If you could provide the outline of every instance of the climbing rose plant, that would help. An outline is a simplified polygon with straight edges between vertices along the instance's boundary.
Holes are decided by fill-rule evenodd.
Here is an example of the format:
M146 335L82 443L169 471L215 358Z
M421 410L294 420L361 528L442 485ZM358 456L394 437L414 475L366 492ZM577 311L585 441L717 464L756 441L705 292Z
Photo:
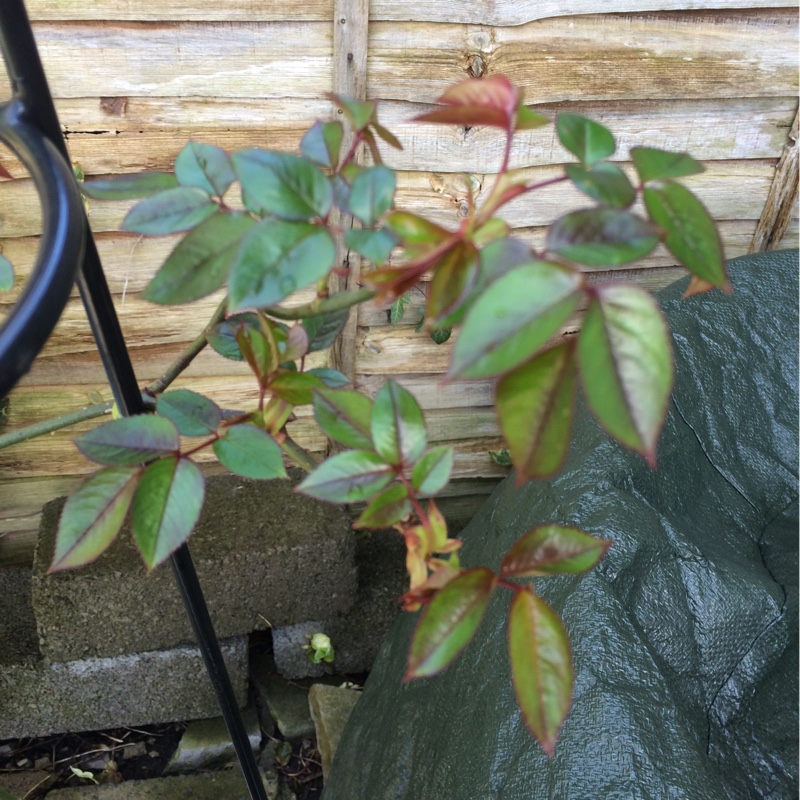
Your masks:
M123 229L147 236L185 233L144 291L144 298L159 305L188 303L227 287L225 315L208 330L207 343L225 358L246 362L255 379L257 401L248 412L225 412L212 400L184 388L154 394L154 413L113 420L77 438L79 451L101 466L69 497L63 510L51 572L77 567L96 559L115 538L129 512L136 544L149 571L188 539L200 515L205 481L192 455L210 447L224 468L249 479L287 478L284 455L294 459L309 472L296 490L321 501L364 505L355 529L396 529L406 542L409 589L401 599L406 610L422 609L409 650L405 681L435 675L460 654L475 634L496 589L509 590L508 643L513 684L525 723L549 756L571 703L573 675L568 637L559 616L536 592L527 579L585 572L597 564L610 544L578 529L546 521L517 540L497 570L460 565L459 548L434 500L451 478L455 458L451 446L429 446L424 413L411 393L391 379L372 398L349 387L349 378L330 368L306 368L308 355L332 347L356 304L373 301L390 303L394 320L401 316L409 293L427 275L425 324L439 342L459 328L446 380L494 380L497 417L518 484L557 474L567 454L577 385L581 386L589 408L609 434L653 464L674 376L669 332L655 300L636 284L590 282L583 269L626 265L650 254L660 241L693 276L686 294L729 288L718 232L702 203L677 180L704 168L687 154L634 146L635 184L610 158L615 152L614 136L601 124L572 113L559 114L554 124L561 144L575 159L560 177L534 184L508 170L514 134L550 123L523 103L522 92L501 75L458 83L441 95L439 108L416 118L424 122L497 127L506 138L502 165L488 196L451 230L395 206L396 173L383 163L376 141L400 149L399 141L377 121L377 103L331 97L353 132L346 153L343 122L316 122L303 137L297 155L249 147L229 154L211 144L187 143L170 173L152 173L84 183L84 192L94 199L144 198L127 213ZM516 239L498 214L510 201L568 180L594 203L554 219L539 250ZM309 405L335 453L318 464L292 441L285 429L297 406ZM362 274L364 288L330 294L329 278L348 269L336 261L336 237L343 235L344 246L374 265ZM559 330L579 308L586 312L579 336L559 338ZM316 300L302 305L290 302L294 292L316 285ZM364 145L373 164L359 167L355 153ZM645 214L631 210L641 199Z

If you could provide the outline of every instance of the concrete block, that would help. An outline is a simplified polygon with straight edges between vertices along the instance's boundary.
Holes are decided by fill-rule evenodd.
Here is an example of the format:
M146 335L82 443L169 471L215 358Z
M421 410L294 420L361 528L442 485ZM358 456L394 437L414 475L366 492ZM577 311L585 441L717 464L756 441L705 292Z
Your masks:
M80 660L63 663L49 663L42 661L37 664L5 665L0 672L0 739L44 736L57 733L140 725L209 717L220 711L198 647L180 646L172 649L110 658ZM246 697L247 667L247 637L239 637L221 642L222 651L239 703L244 704Z
M291 625L273 628L274 659L278 670L285 678L320 677L334 672L338 674L355 674L369 671L390 628L400 612L398 599L407 589L408 580L405 565L405 543L395 531L379 531L356 542L356 562L358 578L358 590L355 603L344 613L325 616ZM310 636L321 631L329 636L334 648L334 660L332 664L313 664L303 646L308 644Z
M204 511L189 544L218 636L231 637L271 626L279 626L344 612L355 600L354 536L344 510L293 493L291 481L254 481L228 475L208 478ZM43 655L56 662L155 650L194 640L171 570L165 565L147 575L127 527L117 541L91 566L49 576L45 574L51 560L63 498L45 505L33 573L33 601Z
M0 569L0 740L42 736L50 734L211 717L220 711L199 650L196 646L182 646L159 651L114 657L52 662L43 658L38 646L31 603L31 574L26 568ZM221 642L222 650L238 700L243 704L246 698L248 650L246 637L237 637ZM94 624L98 630L108 629L110 619L101 609L97 609Z

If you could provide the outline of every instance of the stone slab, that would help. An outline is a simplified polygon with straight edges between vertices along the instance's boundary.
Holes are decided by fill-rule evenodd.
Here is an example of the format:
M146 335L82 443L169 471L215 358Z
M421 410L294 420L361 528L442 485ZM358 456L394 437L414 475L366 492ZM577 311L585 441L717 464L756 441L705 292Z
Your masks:
M310 711L314 724L317 737L317 746L321 756L323 778L327 778L335 752L350 715L362 693L358 690L346 687L334 687L323 684L315 684L310 689L308 698Z
M184 731L177 749L164 770L164 775L184 773L216 769L236 760L236 753L226 724L223 718L218 716L213 718L196 720L189 723ZM259 750L262 736L258 716L254 707L249 707L242 712L242 718L250 743L251 748L255 754Z
M227 475L208 478L206 485L206 505L189 544L218 636L227 637L345 612L355 599L354 536L344 510L293 493L291 481L253 481ZM48 576L63 497L44 506L33 572L33 601L43 656L58 662L156 650L195 641L170 569L164 565L147 575L127 527L117 541L92 566Z

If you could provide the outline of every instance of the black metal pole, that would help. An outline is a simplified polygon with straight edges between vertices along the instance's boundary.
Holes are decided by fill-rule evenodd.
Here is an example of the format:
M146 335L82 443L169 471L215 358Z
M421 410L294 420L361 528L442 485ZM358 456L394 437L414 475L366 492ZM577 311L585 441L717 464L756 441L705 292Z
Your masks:
M74 227L76 218L82 227L81 236L85 241L85 252L77 277L80 292L119 410L126 415L142 413L146 411L85 212L72 179L72 193L65 191L57 198L42 193L43 204L57 201L72 209L73 217L67 221ZM72 169L23 0L0 0L0 41L22 119L60 154L67 169ZM268 800L250 744L197 575L187 546L183 545L173 555L170 560L190 620L241 766L252 800ZM26 326L21 326L16 335L19 341L32 334L35 319ZM21 373L10 381L11 386L21 377ZM59 241L54 244L64 250L65 244ZM43 211L46 220L49 212L46 206ZM66 301L65 295L56 318Z

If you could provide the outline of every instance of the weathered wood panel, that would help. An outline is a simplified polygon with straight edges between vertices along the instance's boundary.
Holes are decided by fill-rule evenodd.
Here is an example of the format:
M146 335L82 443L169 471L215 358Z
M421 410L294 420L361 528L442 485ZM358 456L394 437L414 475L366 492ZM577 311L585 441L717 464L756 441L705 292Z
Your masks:
M753 160L720 162L704 173L686 179L686 183L704 202L715 219L759 219L762 206L753 202L755 198L766 199L775 169L775 160ZM398 207L428 216L434 221L447 226L457 225L463 215L467 194L466 179L460 174L399 172L396 202ZM503 210L503 217L512 228L548 225L558 213L585 206L589 201L567 182L530 193L507 205ZM39 200L32 182L28 179L0 182L0 207L2 215L2 231L6 237L32 236L38 234L41 228ZM97 233L118 231L125 215L132 205L133 201L92 202L90 217L91 228ZM563 170L557 165L524 169L519 173L526 181L539 182L563 175ZM469 178L479 207L491 189L492 175L471 174Z
M150 0L58 0L27 0L29 16L35 20L90 20L217 21L230 22L302 20L327 20L332 19L334 0L307 0L302 3L288 3L284 0L225 0L224 4L207 2L203 0L172 0L167 4L155 4ZM473 0L467 3L444 3L437 0L414 0L410 2L395 0L370 0L370 19L377 21L414 21L440 23L469 23L486 25L513 26L549 17L584 15L598 13L597 0L538 0L534 3L517 0ZM794 5L790 0L613 0L613 12L630 12L676 11L745 8L769 9Z
M317 118L329 118L329 103L288 100L257 100L249 103L214 99L199 101L130 99L122 116L112 115L102 110L99 98L58 101L59 112L71 156L89 176L172 169L175 158L188 139L212 143L230 151L254 145L284 151L296 151L303 134ZM596 119L614 131L619 147L613 159L626 162L630 147L642 143L665 149L690 151L700 161L779 158L797 107L797 96L736 98L729 100L620 101L613 104L576 102L536 105L536 110L554 119L557 113L567 110ZM424 105L387 101L380 104L380 119L399 137L405 148L400 152L381 146L386 163L402 171L470 172L496 172L502 157L503 139L498 130L414 123L411 119L429 108ZM553 125L518 135L510 162L513 169L549 164L568 157L557 142ZM26 176L23 166L7 151L1 150L0 164L16 178Z
M606 100L724 97L756 96L787 96L795 92L797 15L793 9L775 9L768 14L755 10L731 10L693 14L611 14L542 20L516 27L494 28L456 24L438 24L433 37L428 25L411 22L375 22L370 25L368 95L384 99L432 103L448 85L463 78L470 58L479 53L489 72L503 72L526 90L528 102L553 102L573 99ZM35 34L55 97L111 96L320 98L332 83L332 25L323 22L171 23L75 23L38 23Z
M550 116L566 109L597 118L618 134L618 158L627 171L628 150L634 143L687 151L706 162L707 172L689 182L718 220L729 257L747 252L797 110L797 3L782 0L617 0L599 7L595 0L479 0L469 3L370 1L367 94L382 101L382 119L406 143L403 153L386 152L387 162L401 171L398 204L453 228L464 213L464 172L482 200L501 158L502 137L490 129L422 125L409 120L429 106L447 85L468 75L504 72L526 89L526 101ZM331 117L324 93L333 87L334 63L348 52L337 36L335 0L311 0L305 4L248 0L168 0L160 6L144 0L27 0L72 156L90 176L169 168L186 139L210 141L231 150L256 145L291 151L314 119ZM488 381L441 385L452 342L439 347L413 329L421 310L421 297L413 299L402 325L388 326L385 306L361 309L356 334L356 385L373 394L388 375L407 385L430 412L431 439L457 445L456 483L447 494L483 494L503 471L492 462L487 450L499 446ZM220 296L162 313L137 297L178 238L144 239L116 231L130 203L92 203L91 220L141 384L158 377L204 325ZM23 553L37 527L40 503L67 490L89 468L69 439L88 423L0 452L0 556ZM109 396L80 303L75 298L32 372L12 396L8 430ZM38 202L17 161L2 152L0 162L17 180L0 183L0 248L18 267L18 283L27 275L38 244ZM250 404L254 388L246 368L204 350L179 383L208 393L227 407ZM558 186L509 207L506 217L523 240L536 245L552 217L587 202L567 186ZM566 157L549 127L521 135L511 162L531 180L552 177ZM635 268L593 273L658 288L679 275L670 255L661 249ZM304 408L292 426L293 436L317 453L326 446ZM787 205L792 219L782 245L797 245L797 201ZM575 330L578 316L564 330Z

